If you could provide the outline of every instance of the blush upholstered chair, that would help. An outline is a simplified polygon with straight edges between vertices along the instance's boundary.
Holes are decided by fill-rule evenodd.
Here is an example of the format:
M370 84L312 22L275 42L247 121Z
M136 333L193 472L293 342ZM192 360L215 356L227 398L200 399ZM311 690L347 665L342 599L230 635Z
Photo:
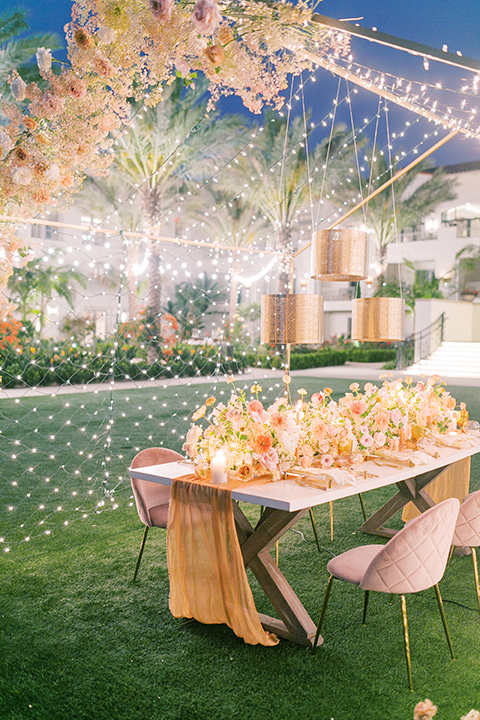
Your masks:
M333 579L337 578L356 585L365 591L363 621L365 625L369 591L375 591L400 595L402 611L406 660L409 687L413 691L405 595L418 592L431 587L435 587L441 618L452 658L453 651L440 592L438 584L444 573L459 511L460 503L456 498L450 498L426 511L418 517L412 520L385 545L367 545L354 548L330 560L327 566L330 576L328 581L313 648L315 650L322 625Z
M480 612L480 590L479 575L476 551L476 547L480 546L480 489L469 494L461 504L456 527L451 545L466 546L471 548L478 607Z
M131 478L131 482L135 501L139 517L145 527L134 575L133 582L135 582L142 557L149 527L167 528L170 487L157 483ZM131 464L131 469L168 463L183 459L182 455L170 449L153 447L140 451L134 458Z

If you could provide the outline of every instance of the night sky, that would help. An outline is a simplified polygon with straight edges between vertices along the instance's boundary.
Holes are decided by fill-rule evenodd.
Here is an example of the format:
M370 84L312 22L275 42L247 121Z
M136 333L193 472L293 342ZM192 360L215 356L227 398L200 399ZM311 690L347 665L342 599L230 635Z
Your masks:
M422 0L404 0L397 2L382 0L322 0L315 9L321 14L340 19L364 18L358 23L369 28L375 26L380 31L439 48L446 44L451 52L461 51L464 56L480 59L480 0ZM393 71L409 78L426 82L439 81L456 88L466 76L471 81L473 73L452 69L447 66L431 62L429 71L425 70L421 59L359 39L352 39L352 49L355 60L378 70ZM27 20L33 32L55 31L63 37L63 26L69 20L71 4L70 0L43 0L36 2L29 0L19 3L9 0L0 0L0 8L2 12L18 7L28 10ZM323 116L330 110L337 88L338 80L322 69L317 71L317 83L310 86L306 96L306 103L314 121ZM450 164L480 159L480 142L457 137L435 154L433 159L437 165ZM377 106L377 98L362 89L353 105L355 124L361 124L363 118L372 116ZM410 113L392 105L390 115L391 130L398 132L409 119ZM241 102L235 99L222 100L222 110L244 112ZM405 142L405 149L414 142L415 132ZM428 124L417 132L429 130Z

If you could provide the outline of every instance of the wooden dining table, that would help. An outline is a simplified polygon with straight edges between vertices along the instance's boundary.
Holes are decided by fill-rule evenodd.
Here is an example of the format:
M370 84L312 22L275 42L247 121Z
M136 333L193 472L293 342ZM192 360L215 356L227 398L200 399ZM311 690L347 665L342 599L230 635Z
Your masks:
M480 451L480 438L476 438L472 446L461 449L450 447L435 447L435 457L429 457L426 463L404 467L395 467L370 460L349 469L355 474L356 484L333 485L327 489L300 484L293 479L257 484L254 480L232 490L233 509L238 538L245 566L251 570L276 611L278 618L259 613L260 621L266 630L303 646L312 646L316 630L316 625L271 555L271 547L313 507L358 494L388 486L396 486L397 492L365 522L361 529L370 534L391 537L396 531L385 526L387 521L410 501L422 512L434 504L428 494L428 485L449 466ZM181 461L166 464L130 469L131 477L171 486L173 480L193 471L193 465ZM264 509L256 525L252 525L240 507L239 502L261 505ZM324 641L320 637L318 645Z

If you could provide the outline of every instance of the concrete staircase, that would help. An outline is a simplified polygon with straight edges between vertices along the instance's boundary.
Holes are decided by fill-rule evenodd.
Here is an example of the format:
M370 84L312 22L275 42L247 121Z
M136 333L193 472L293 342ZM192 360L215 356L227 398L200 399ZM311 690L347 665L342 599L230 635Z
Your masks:
M428 375L437 374L444 378L453 377L480 378L480 343L470 342L443 342L429 357L411 366L406 371L413 374L423 374Z

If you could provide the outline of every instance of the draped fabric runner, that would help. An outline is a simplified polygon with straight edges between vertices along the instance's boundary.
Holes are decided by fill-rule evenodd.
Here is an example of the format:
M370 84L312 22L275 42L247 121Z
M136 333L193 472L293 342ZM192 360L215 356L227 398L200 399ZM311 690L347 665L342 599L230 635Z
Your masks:
M167 534L167 552L170 581L170 610L175 617L189 617L206 624L225 623L248 644L276 645L278 641L275 635L265 631L260 622L248 581L235 526L231 494L233 483L221 486L203 482L193 475L187 475L175 480L172 485Z

